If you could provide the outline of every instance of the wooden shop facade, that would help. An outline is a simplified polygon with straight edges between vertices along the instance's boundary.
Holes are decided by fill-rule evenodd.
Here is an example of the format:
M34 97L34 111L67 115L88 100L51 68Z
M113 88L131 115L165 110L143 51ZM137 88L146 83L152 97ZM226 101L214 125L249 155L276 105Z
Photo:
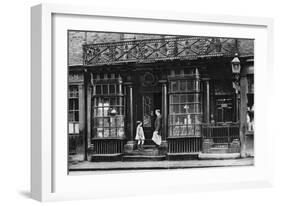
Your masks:
M81 160L97 161L112 160L127 160L135 150L136 144L135 137L136 121L142 121L146 139L145 144L148 148L154 144L151 139L154 129L155 109L160 109L162 117L162 143L157 152L153 150L147 155L160 160L169 159L179 159L207 157L213 154L218 154L223 158L225 154L235 154L244 158L247 154L247 138L253 137L254 86L254 46L254 40L242 39L207 37L176 37L136 40L83 45L83 65L69 66L68 119L68 138L70 155L79 154ZM241 69L238 75L233 73L234 64L238 64Z

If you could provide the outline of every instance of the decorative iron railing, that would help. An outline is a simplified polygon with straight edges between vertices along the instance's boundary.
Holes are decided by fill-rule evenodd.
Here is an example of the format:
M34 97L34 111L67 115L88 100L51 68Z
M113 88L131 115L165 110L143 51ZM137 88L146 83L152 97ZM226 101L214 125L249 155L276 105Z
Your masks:
M237 39L210 37L176 37L172 38L151 39L127 41L106 43L88 44L83 45L83 57L84 65L109 65L114 64L135 62L137 63L144 62L142 63L180 59L190 60L204 57L227 56L233 56L238 50Z
M119 139L93 139L93 154L96 155L116 154L121 154L123 153L124 141Z
M224 124L226 125L218 124L203 124L202 127L202 135L203 139L213 139L213 142L216 143L226 143L230 144L234 139L239 139L239 124L237 123L233 123L231 124Z
M190 138L169 138L168 141L168 154L179 154L198 153L201 151L202 139L197 137L191 137L193 138L188 137Z

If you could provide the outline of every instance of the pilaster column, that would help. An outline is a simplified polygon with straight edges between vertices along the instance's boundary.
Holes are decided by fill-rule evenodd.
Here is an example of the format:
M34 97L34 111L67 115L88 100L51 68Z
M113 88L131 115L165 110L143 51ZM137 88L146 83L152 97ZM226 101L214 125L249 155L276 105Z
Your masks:
M125 146L124 147L124 151L125 153L129 153L134 150L134 149L136 145L134 139L134 130L133 107L133 86L131 82L126 83L124 84L127 85L128 91L128 97L129 101L128 103L129 109L128 107L129 112L128 115L129 131L128 136L129 134L128 140Z
M167 139L167 135L168 115L167 108L168 110L168 104L167 97L168 99L167 88L167 80L160 80L159 83L161 83L162 91L162 106L161 110L162 116L162 123L163 127L162 128L162 139L165 141Z
M210 123L210 88L209 79L207 78L208 79L203 79L204 85L205 92L204 90L205 97L204 97L206 105L205 103L205 121L206 123Z
M134 136L133 131L134 130L133 125L134 125L133 122L133 89L132 84L130 84L128 85L129 89L129 107L130 115L129 113L130 129L130 140L132 141L134 140Z
M161 110L162 116L162 140L161 145L159 149L159 153L162 154L166 154L168 147L167 137L168 135L168 101L167 84L167 80L160 80L159 83L161 84L162 96L162 106Z

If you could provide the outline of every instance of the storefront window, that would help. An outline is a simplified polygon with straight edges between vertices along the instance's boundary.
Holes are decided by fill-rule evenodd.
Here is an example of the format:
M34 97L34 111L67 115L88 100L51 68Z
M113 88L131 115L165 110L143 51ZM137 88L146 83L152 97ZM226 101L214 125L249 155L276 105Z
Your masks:
M71 85L69 86L68 101L68 123L69 143L69 152L70 154L74 154L76 153L78 137L79 137L79 92L78 85Z
M125 136L124 125L124 119L125 115L124 106L124 96L122 86L120 79L114 79L109 79L107 80L103 79L95 81L93 99L92 103L93 113L93 130L94 138L122 138Z
M69 129L69 134L78 134L79 132L79 97L78 86L76 85L71 85L69 88L68 108Z
M183 75L180 79L171 77L169 80L169 137L194 136L200 136L201 134L202 111L201 110L200 85L200 81L194 74L194 78L190 78L190 74L188 79L183 78L184 74L182 71ZM197 72L191 72L195 74Z

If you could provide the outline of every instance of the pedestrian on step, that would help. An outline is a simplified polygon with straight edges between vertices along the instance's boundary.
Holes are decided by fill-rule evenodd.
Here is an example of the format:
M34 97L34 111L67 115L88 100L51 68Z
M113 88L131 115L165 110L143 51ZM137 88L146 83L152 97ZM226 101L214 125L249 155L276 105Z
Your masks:
M143 146L145 138L143 129L142 124L142 122L141 121L137 121L137 125L136 132L135 140L139 141L138 142L138 150L142 150L143 148Z
M155 111L156 117L154 124L154 130L153 134L152 139L155 143L157 148L158 147L161 145L161 137L162 121L162 117L160 111L160 109L156 109Z

